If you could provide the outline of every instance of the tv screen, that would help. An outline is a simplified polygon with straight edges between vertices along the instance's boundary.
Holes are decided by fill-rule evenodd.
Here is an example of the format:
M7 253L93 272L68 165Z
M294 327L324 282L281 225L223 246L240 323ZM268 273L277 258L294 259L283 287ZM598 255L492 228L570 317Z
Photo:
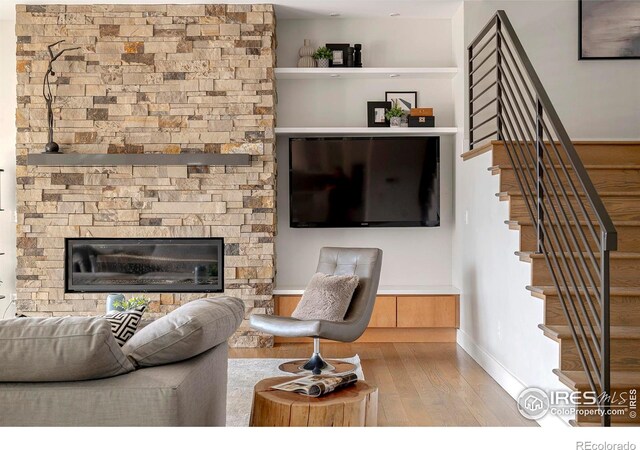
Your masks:
M439 202L439 137L355 137L351 138L322 138L290 139L290 225L295 228L310 227L385 227L406 226L434 227L440 225Z

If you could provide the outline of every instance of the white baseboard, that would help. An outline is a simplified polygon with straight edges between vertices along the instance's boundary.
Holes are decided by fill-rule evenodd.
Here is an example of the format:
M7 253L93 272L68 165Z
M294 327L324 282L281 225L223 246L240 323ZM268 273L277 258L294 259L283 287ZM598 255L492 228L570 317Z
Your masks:
M476 344L474 340L462 330L457 330L457 344L479 364L515 401L519 395L527 386L490 354L482 348ZM566 427L570 425L559 416L548 415L537 421L539 425L545 427Z

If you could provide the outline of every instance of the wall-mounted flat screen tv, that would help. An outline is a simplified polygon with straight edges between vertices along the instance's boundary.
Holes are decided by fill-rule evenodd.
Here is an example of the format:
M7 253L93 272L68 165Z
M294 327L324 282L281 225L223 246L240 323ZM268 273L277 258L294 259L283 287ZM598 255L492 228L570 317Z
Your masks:
M440 225L439 150L439 137L345 137L341 138L308 138L290 139L289 151L290 175L290 226L295 228L320 227L432 227Z

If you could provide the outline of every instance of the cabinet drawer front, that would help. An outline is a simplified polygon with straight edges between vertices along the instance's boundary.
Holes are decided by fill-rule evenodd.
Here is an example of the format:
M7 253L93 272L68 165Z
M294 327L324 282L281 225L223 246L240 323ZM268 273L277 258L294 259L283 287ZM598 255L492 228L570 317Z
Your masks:
M290 317L301 299L301 296L279 296L275 298L275 315Z
M458 301L457 296L407 296L405 297L397 297L397 326L405 328L436 327L458 327Z
M371 318L368 327L375 328L391 328L396 327L396 296L378 296L376 299Z
M396 296L377 296L369 325L369 327L385 328L396 327ZM281 316L290 317L301 299L301 296L277 296L275 299L275 314Z

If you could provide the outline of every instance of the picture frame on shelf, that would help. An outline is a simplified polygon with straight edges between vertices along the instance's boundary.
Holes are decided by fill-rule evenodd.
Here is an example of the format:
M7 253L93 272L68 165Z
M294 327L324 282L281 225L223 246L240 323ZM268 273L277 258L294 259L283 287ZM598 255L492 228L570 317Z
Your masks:
M389 121L386 118L386 111L391 108L391 103L387 101L367 101L368 123L368 127L389 127L390 125Z
M385 94L385 101L392 103L397 100L398 105L409 114L411 109L417 107L417 91L386 91Z
M350 44L341 44L332 43L334 44L327 43L326 46L332 53L332 58L329 62L329 67L348 67L348 55Z

